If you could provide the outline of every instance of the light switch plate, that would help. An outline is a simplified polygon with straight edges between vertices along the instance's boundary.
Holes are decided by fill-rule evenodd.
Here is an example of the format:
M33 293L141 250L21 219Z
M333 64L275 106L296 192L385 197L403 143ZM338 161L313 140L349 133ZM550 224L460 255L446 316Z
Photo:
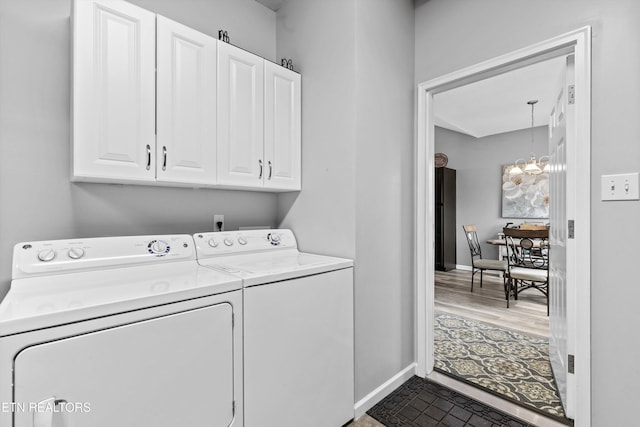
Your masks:
M640 200L640 177L638 172L633 173L608 175L601 175L601 197L603 201L622 200Z

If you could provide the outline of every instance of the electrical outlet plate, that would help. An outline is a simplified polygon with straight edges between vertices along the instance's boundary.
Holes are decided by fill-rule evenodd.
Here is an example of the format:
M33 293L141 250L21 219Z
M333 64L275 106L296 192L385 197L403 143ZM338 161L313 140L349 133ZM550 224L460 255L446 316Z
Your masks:
M224 224L225 226L224 219L224 215L216 214L214 214L213 229L215 231L224 231ZM218 222L221 222L222 224L222 228L221 226L219 230L218 228Z
M601 175L601 196L603 201L622 200L640 200L640 181L639 172L634 173L607 175Z

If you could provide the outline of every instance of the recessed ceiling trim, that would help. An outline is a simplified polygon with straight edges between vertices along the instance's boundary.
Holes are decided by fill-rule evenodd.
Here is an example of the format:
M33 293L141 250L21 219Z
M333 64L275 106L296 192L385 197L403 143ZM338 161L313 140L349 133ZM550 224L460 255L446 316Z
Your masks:
M255 0L255 1L276 12L279 10L282 5L284 1L285 0Z

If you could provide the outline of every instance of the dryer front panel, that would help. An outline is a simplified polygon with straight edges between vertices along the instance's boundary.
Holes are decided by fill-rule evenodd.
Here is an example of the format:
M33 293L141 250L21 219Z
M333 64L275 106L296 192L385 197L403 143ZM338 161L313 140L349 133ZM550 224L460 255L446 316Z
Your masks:
M166 427L203 425L221 427L230 425L234 417L233 400L233 309L229 302L213 305L27 347L16 356L14 362L14 402L27 408L15 412L15 427L31 427L35 425L75 427L138 427L143 426ZM42 404L33 410L36 403Z

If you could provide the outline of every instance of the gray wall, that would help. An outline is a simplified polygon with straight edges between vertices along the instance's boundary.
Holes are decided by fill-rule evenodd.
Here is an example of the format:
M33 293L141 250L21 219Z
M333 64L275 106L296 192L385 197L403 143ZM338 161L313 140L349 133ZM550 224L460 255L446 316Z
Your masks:
M12 245L21 241L112 235L167 233L190 233L213 229L213 213L224 213L228 229L243 225L276 225L276 195L251 192L69 183L70 111L70 41L69 20L71 0L0 0L0 297L5 294L10 284ZM252 0L145 0L133 2L216 36L220 27L230 29L233 42L246 43L248 48L271 59L275 56L275 13Z
M272 61L276 61L276 13L253 0L126 0L144 8L165 16L218 39L218 30L222 29L227 31L230 38L230 43Z
M471 266L468 244L462 228L463 224L475 224L478 228L478 234L482 247L483 257L497 259L498 251L496 246L484 243L488 239L494 239L507 222L522 223L525 219L505 218L501 217L502 181L502 165L511 164L517 159L527 158L532 149L531 140L531 133L529 129L493 135L481 138L475 138L468 135L437 127L435 135L435 151L445 153L449 159L447 167L456 170L456 238L457 264ZM534 128L534 143L533 150L538 157L548 153L548 127L543 126ZM528 219L528 221L545 221Z
M354 1L331 0L327 1L296 0L285 2L277 14L277 41L278 57L292 58L296 71L302 72L302 192L278 195L278 218L282 226L293 229L303 250L310 252L355 258L355 204L356 186L355 165L356 159L355 88Z
M358 267L356 271L356 363L357 372L356 399L363 397L399 371L415 361L414 342L413 225L413 116L414 112L413 61L413 5L411 1L385 0L356 0L356 129L357 135L356 158L356 263Z
M602 174L638 171L640 167L640 119L640 87L637 82L640 74L640 56L629 52L640 52L640 26L636 25L640 12L640 3L635 0L568 0L561 2L550 0L531 1L489 0L480 2L473 0L431 0L416 2L416 82L422 82L590 24L593 30L592 63L592 112L591 181L578 184L591 187L591 258L592 426L631 425L635 423L640 370L637 363L640 358L640 344L633 334L629 335L630 326L640 324L640 311L637 306L640 296L636 269L626 267L637 264L636 244L640 236L640 231L635 225L640 217L640 202L601 202L600 197L600 178Z
M410 0L334 0L328 1L296 0L287 2L278 13L278 55L295 58L303 75L303 192L299 195L282 195L278 197L278 215L284 225L295 229L303 250L347 256L355 259L356 402L414 361L412 250L413 204L413 6Z

